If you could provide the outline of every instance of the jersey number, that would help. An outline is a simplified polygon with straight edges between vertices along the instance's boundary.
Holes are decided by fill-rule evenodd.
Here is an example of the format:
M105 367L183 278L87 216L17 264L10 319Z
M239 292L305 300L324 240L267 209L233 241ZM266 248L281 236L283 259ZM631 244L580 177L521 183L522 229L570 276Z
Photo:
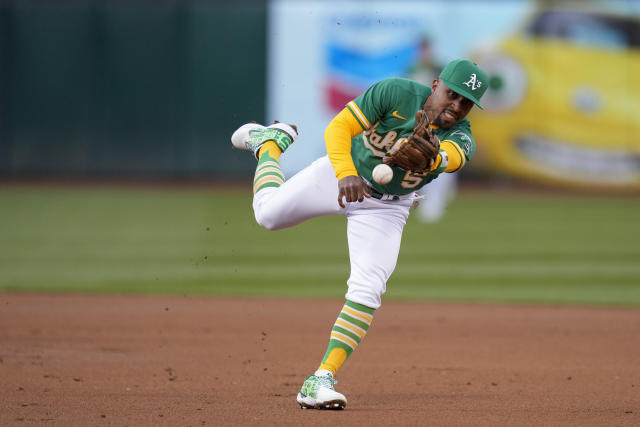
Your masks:
M409 172L406 172L402 182L401 183L401 187L409 189L418 187L422 182L424 178L424 177L417 176L413 175Z

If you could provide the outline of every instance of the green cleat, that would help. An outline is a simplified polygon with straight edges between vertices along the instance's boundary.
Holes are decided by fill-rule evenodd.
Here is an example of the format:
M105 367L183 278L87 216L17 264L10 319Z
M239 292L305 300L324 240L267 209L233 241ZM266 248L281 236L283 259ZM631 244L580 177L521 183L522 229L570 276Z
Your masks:
M347 401L346 397L342 394L335 391L333 385L337 383L330 371L318 371L313 375L307 377L300 391L297 396L297 401L303 409L328 409L339 410L345 408Z

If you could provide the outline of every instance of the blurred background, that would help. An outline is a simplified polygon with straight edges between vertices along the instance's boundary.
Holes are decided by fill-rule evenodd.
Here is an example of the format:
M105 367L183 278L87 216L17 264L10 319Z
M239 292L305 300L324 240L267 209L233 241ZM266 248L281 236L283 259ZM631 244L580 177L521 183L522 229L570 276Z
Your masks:
M300 125L304 143L293 147L284 168L291 173L323 154L322 132L335 113L375 81L394 75L430 83L447 61L470 56L489 72L492 84L483 101L487 109L474 111L471 122L480 149L466 174L498 174L557 184L640 190L640 123L637 111L640 98L640 1L551 2L530 0L494 1L253 1L223 2L195 0L165 1L66 1L7 0L0 2L0 176L12 178L38 176L88 177L211 178L251 174L251 160L228 150L228 135L245 121L287 120Z
M464 285L448 297L469 298L480 268L493 262L497 270L486 273L486 283L531 286L548 283L547 290L591 280L595 301L613 281L621 285L616 302L640 297L638 226L640 179L640 1L546 1L540 0L352 1L56 0L1 0L0 5L0 216L3 248L0 254L0 289L175 291L175 284L158 288L156 281L192 278L191 290L212 293L256 293L249 284L263 270L250 270L251 254L269 259L269 249L257 250L263 232L251 220L249 187L255 165L251 156L230 149L230 134L249 119L264 123L276 119L299 125L300 137L283 159L283 169L290 176L324 153L323 130L334 115L371 84L386 77L402 76L430 84L448 61L465 56L479 63L490 75L490 87L483 99L484 110L474 109L470 117L478 148L476 156L465 170L435 181L441 188L426 188L427 198L416 219L447 224L480 220L460 237L468 243L469 272L454 278L445 266L439 274L449 283ZM307 253L298 247L297 254L312 259L330 257L340 273L333 296L341 294L347 266L344 248L318 243L336 224L320 220ZM470 235L490 221L497 233L512 237L528 227L523 249L509 245L487 253L486 235ZM415 296L416 279L424 273L417 258L414 275L397 284L397 295ZM533 253L543 256L535 264L503 271L499 262L507 254L528 262ZM314 275L328 264L284 277L273 271L272 284L285 290L284 282ZM550 266L554 247L570 258L562 276ZM125 187L138 182L157 183L161 193ZM557 228L546 241L540 240L552 223ZM126 186L106 191L103 185L117 182ZM499 221L488 212L511 212ZM443 248L442 261L457 250ZM465 187L485 192L465 196ZM426 238L433 238L434 228L423 228ZM481 251L488 257L481 263L474 257ZM579 202L565 206L569 194ZM503 287L489 298L502 298ZM300 242L284 232L282 239ZM567 301L582 300L570 292ZM175 188L173 182L195 186ZM524 299L547 299L531 294ZM568 247L557 249L563 238ZM72 186L51 186L62 181Z

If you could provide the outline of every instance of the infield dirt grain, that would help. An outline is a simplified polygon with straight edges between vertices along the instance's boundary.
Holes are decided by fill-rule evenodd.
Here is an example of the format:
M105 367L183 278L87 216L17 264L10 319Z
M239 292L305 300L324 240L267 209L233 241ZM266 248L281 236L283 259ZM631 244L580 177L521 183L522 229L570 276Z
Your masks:
M340 372L337 389L349 398L345 411L300 410L294 399L305 376L314 371L325 350L330 329L343 301L323 301L170 297L0 294L0 425L54 425L67 426L136 425L216 426L221 425L428 425L445 426L458 425L640 425L640 309L387 302L377 312L368 335Z

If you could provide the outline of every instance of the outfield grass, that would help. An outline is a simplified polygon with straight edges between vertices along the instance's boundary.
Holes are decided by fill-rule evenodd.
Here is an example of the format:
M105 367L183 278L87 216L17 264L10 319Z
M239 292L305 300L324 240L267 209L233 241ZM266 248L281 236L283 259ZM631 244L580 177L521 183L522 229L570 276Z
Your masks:
M349 270L344 217L318 218L292 229L273 232L260 229L253 221L250 191L209 191L193 189L75 188L41 188L29 186L5 186L0 189L0 290L11 291L153 293L293 297L343 297ZM453 203L446 218L438 225L425 225L410 217L396 271L388 284L388 298L464 301L493 301L623 305L640 306L640 200L628 197L538 195L513 193L463 192Z

